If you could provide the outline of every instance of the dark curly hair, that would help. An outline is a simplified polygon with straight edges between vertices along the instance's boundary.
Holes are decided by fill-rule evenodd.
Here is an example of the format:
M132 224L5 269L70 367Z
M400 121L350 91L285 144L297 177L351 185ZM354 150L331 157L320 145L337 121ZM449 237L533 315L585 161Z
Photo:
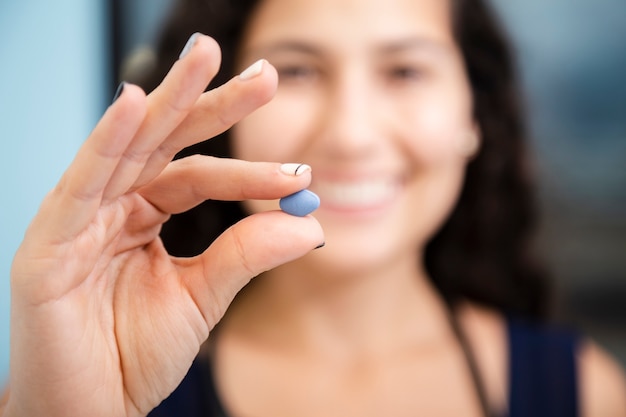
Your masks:
M462 194L450 218L426 247L425 264L434 284L448 302L468 299L496 308L505 313L541 318L547 315L549 287L546 275L531 252L531 239L536 217L525 140L525 124L515 65L509 43L493 12L483 0L451 0L453 32L464 58L474 100L474 115L480 127L482 142L480 152L469 164ZM155 87L176 59L187 38L197 31L213 36L222 46L223 60L220 72L209 88L222 84L234 75L235 57L246 23L258 2L251 0L180 0L162 33L158 46L158 65L142 84L148 91ZM186 213L174 216L163 228L161 236L170 253L176 256L190 256L200 253L226 228L245 216L240 203L209 201ZM226 157L230 156L228 132L180 152L178 158L197 153Z

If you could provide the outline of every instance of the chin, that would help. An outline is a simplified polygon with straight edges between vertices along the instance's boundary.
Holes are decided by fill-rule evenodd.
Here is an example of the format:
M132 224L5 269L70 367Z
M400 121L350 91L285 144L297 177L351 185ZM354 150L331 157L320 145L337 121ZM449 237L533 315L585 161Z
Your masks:
M325 275L357 275L370 274L376 271L387 271L395 267L401 257L410 256L413 260L417 258L417 250L407 249L417 247L413 244L401 244L404 239L392 240L390 234L383 237L379 234L370 235L363 233L348 235L338 233L326 232L326 243L324 247L314 251L307 257L307 261L312 269L318 270Z

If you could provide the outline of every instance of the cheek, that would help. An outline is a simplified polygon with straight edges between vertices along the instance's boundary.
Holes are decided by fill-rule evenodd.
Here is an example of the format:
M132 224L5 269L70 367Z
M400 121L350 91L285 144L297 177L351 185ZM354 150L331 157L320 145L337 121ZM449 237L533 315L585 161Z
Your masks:
M410 203L406 205L419 212L414 221L419 230L420 244L424 244L441 226L454 206L461 190L468 158L459 149L459 140L473 128L470 102L461 96L454 97L442 95L438 97L431 97L412 106L410 112L404 113L404 119L412 121L405 125L407 129L404 136L406 140L404 145L414 162L414 169L409 185Z
M459 94L457 89L457 94L447 94L443 93L435 94L429 97L423 97L418 101L406 106L403 118L410 121L407 125L406 137L410 137L406 144L409 152L417 157L425 164L434 163L440 164L444 162L458 162L465 159L459 150L459 141L473 129L473 124L469 94Z
M278 161L281 157L271 150L281 150L281 136L279 135L271 113L260 109L247 117L238 123L232 128L231 133L233 152L233 157L249 161Z
M300 162L300 151L305 145L313 119L310 115L314 113L310 105L293 100L287 100L280 97L276 98L235 125L232 130L233 154L235 158L251 161L280 162Z

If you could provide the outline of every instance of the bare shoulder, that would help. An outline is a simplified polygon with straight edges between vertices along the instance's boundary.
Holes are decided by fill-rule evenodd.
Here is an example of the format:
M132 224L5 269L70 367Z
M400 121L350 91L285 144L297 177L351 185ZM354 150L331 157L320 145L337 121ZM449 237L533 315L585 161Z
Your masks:
M587 340L582 343L579 353L580 394L581 398L582 416L587 417L604 416L611 417L626 416L626 376L624 371L613 357L593 341Z
M582 417L626 417L626 372L614 358L598 344L588 339L582 339L577 356L577 360L579 372L579 392ZM495 310L467 302L460 310L463 326L468 332L468 336L477 353L477 359L485 376L492 403L499 405L506 394L496 387L501 386L507 387L507 376L504 370L508 358L506 348L506 319L501 313Z

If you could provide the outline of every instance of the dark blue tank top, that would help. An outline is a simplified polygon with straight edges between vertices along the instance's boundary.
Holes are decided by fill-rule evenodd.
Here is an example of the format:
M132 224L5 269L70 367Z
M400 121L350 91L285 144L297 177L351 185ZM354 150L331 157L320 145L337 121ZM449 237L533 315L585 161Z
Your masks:
M536 325L512 319L508 321L509 355L509 417L578 417L578 395L576 363L577 334L558 328ZM147 417L229 417L222 406L215 389L208 361L204 359L197 359L178 388L154 410Z
M524 417L529 416L544 417L579 417L577 366L576 359L578 336L573 332L560 328L533 325L519 321L509 320L508 331L510 355L509 417Z

